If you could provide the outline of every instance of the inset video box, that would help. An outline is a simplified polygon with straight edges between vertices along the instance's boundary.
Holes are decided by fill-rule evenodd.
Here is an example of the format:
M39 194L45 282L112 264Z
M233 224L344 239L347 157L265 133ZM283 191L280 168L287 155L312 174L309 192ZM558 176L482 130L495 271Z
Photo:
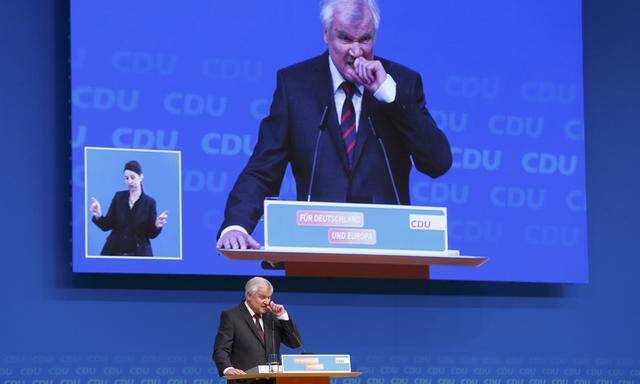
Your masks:
M309 202L272 200L264 200L264 241L266 250L279 251L342 253L392 254L403 255L446 256L448 248L447 212L445 207L432 207L367 204Z
M338 355L330 354L310 355L306 354L300 355L287 355L285 354L281 356L282 364L282 371L286 373L321 373L325 372L334 373L340 372L341 373L351 372L351 366L350 355Z

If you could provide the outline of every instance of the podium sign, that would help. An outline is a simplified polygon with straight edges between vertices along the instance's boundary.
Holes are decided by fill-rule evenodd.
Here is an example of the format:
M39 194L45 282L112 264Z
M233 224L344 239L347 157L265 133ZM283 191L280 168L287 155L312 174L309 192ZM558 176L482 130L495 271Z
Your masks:
M388 254L422 256L446 256L448 251L447 232L447 208L391 205L311 202L265 200L264 209L265 250L276 251L322 252L329 253L355 254L365 252L369 254Z
M299 355L285 355L287 354L281 356L282 366L282 372L287 373L328 373L351 372L351 368L350 355L326 354L311 355L307 354Z

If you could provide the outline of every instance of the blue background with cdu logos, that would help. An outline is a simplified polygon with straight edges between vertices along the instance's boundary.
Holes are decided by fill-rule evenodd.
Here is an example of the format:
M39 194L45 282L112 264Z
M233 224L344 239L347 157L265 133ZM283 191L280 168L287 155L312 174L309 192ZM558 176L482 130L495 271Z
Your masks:
M364 371L359 384L636 384L640 376L640 318L637 246L640 186L636 164L640 164L638 98L640 67L638 1L583 1L585 128L590 284L550 284L431 281L421 282L272 278L276 288L275 300L284 304L296 321L307 349L319 353L351 353L354 370ZM0 383L9 384L221 384L209 358L220 311L239 303L245 278L226 276L90 275L71 273L71 181L69 137L69 11L64 2L0 2L0 33L2 37L0 112L4 142L1 237L3 248L3 266L0 270ZM423 15L453 22L464 7L446 15Z
M588 282L582 67L581 4L579 0L553 1L458 0L447 2L414 1L399 6L390 1L380 1L382 17L375 54L411 67L423 75L428 108L451 142L455 163L447 175L435 180L414 171L411 183L411 198L414 205L445 206L449 209L449 247L466 255L490 257L490 262L480 268L434 267L430 273L433 279L544 282ZM82 271L180 274L252 275L257 273L282 274L262 271L258 263L232 261L215 254L214 245L229 190L247 161L257 138L259 121L266 115L274 88L276 70L324 52L317 2L295 0L235 2L188 1L179 5L170 2L117 0L99 4L73 0L71 4L71 33L73 198L75 239L81 239L84 213L82 173L84 146L177 150L182 151L183 261L168 263L119 260L82 262ZM289 172L283 183L281 198L295 199L295 185ZM77 263L84 257L81 241L75 241L74 256ZM262 225L254 233L262 242Z

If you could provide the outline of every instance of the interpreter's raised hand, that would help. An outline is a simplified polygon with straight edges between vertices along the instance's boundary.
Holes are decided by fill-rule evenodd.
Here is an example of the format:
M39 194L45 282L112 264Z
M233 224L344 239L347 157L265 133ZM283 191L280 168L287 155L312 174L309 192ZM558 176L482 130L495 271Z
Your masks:
M163 228L165 224L166 225L168 217L168 212L169 211L165 210L156 218L155 225L158 228Z
M102 216L100 203L98 201L96 198L92 197L91 200L90 208L90 212L92 213L95 218L99 218Z
M242 370L234 368L232 368L226 371L225 375L244 375L247 373Z
M267 308L269 312L273 313L276 317L282 316L286 311L283 305L278 304L273 301L271 301L268 306Z
M215 246L219 249L260 249L260 244L250 235L246 234L241 231L235 230L230 230L220 237Z
M362 57L357 57L352 66L348 66L353 73L351 74L356 83L363 85L366 89L372 93L375 93L385 80L387 76L387 74L381 62L377 60L368 60Z

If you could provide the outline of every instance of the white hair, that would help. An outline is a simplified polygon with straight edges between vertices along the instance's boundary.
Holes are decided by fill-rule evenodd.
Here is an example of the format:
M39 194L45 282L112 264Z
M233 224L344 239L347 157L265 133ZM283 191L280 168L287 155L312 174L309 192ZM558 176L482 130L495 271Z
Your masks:
M245 298L254 295L261 287L267 289L271 293L273 293L273 287L271 283L267 279L260 277L252 277L245 285Z
M372 15L375 31L377 31L380 23L380 12L376 0L321 0L320 7L320 18L325 30L330 30L335 14L337 10L347 12L350 20L356 22L360 21L364 16L364 10L368 9Z

